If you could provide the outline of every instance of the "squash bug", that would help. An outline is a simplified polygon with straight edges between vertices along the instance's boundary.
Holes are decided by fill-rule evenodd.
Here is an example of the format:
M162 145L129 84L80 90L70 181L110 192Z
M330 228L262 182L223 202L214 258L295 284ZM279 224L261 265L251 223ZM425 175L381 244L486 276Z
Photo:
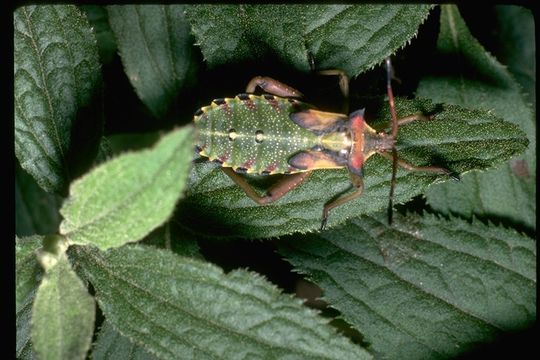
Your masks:
M248 83L245 93L232 98L215 99L209 106L202 107L194 116L195 127L198 134L197 150L200 155L220 164L224 172L255 202L262 205L276 201L307 179L312 171L319 169L347 168L354 191L325 204L322 215L321 230L325 228L329 212L334 208L361 196L364 189L362 168L364 163L373 155L377 153L392 161L392 174L389 201L389 221L391 222L392 201L396 179L397 165L412 171L423 171L451 175L445 168L431 166L419 167L398 159L395 144L399 127L416 120L431 120L429 116L417 114L397 119L391 82L392 69L389 57L386 61L387 81L387 94L391 115L391 133L377 132L364 121L364 109L357 110L349 114L335 113L320 111L310 104L297 100L303 96L299 91L272 78L257 76ZM287 174L268 189L264 195L259 195L241 174L243 173L266 175ZM338 75L342 94L348 99L348 76L340 70L323 70L320 75ZM254 95L256 88L261 88L266 94Z

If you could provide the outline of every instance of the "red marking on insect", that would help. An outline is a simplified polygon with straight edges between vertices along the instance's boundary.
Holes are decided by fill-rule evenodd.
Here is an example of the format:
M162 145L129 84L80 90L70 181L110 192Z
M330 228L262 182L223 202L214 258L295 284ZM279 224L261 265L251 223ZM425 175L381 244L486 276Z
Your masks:
M250 169L253 165L255 161L254 159L250 159L245 162L244 163L242 166L243 168Z
M245 94L239 94L237 97L241 100L244 105L250 110L253 111L256 109L256 105L254 103L251 99L249 95Z
M230 155L229 153L225 153L224 155L218 157L219 160L223 163L227 161L229 159Z
M225 102L226 103L224 103L220 105L220 109L223 110L228 117L232 117L233 115L232 109L230 108L229 104Z
M276 161L275 163L273 163L269 165L265 168L265 171L269 172L270 173L271 173L277 168L278 164Z
M270 95L264 95L265 100L273 107L276 111L281 112L282 109L281 108L278 103L278 102L274 96Z
M364 161L364 156L363 152L364 148L363 139L364 141L364 135L363 133L365 125L364 114L364 109L360 109L350 114L349 127L351 131L352 137L352 147L350 152L348 164L350 169L357 173L361 171Z

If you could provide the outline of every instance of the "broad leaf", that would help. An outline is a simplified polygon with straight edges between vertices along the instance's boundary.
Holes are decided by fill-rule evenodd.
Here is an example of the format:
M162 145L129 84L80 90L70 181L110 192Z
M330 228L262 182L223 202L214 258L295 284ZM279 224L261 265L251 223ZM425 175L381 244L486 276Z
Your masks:
M16 234L19 236L29 236L35 234L40 234L44 235L56 232L60 223L61 219L58 211L61 205L61 199L59 196L45 192L36 182L33 177L24 171L17 162L15 172L15 216Z
M93 244L103 249L122 245L127 242L139 240L167 220L183 190L189 170L192 151L191 128L187 127L173 131L165 136L151 149L122 155L97 167L90 173L73 183L70 189L70 195L60 211L64 218L59 230L73 243L82 244Z
M190 176L187 198L182 204L178 221L197 232L222 236L236 235L241 237L262 238L315 230L320 227L323 205L351 187L347 170L315 170L308 180L276 202L265 206L257 205L214 164L209 164L201 159L195 165ZM409 101L398 99L396 105L400 116L418 113L435 114L435 121L416 121L400 128L397 146L401 158L415 165L436 165L445 167L454 172L461 173L475 169L484 169L495 165L524 150L527 141L524 134L514 125L503 121L486 112L465 110L459 107L447 105L436 105L424 100ZM362 196L333 210L330 215L328 227L344 222L348 218L377 211L387 207L391 173L391 162L378 154L367 161L364 170L365 191ZM435 176L431 174L399 170L395 198L396 203L404 202L421 193L433 182L447 180L447 176ZM389 119L389 114L386 108L373 116L378 119ZM259 187L261 194L268 187L268 183L277 179L266 179L265 187Z
M48 270L37 292L32 311L32 329L31 333L34 350L40 359L85 359L87 351L90 347L94 327L95 311L95 303L82 282L73 271L65 255L61 255L56 265Z
M490 342L503 332L518 330L532 325L536 317L536 245L534 240L509 229L483 224L476 220L470 223L457 219L444 220L432 215L396 215L392 227L388 227L385 213L379 213L374 216L355 219L340 228L306 236L300 240L296 237L284 239L279 250L295 267L323 289L324 299L364 336L371 349L382 358L397 359L427 359L455 357L483 342Z
M330 69L338 68L345 71L351 76L355 76L372 68L404 46L416 35L419 27L427 17L433 5L423 4L382 4L342 5L308 6L305 37L308 49L313 55L317 68Z
M379 63L386 57L401 47L415 35L419 26L427 16L431 6L427 5L370 4L356 5L200 5L188 7L187 12L194 33L205 59L212 67L233 62L260 60L267 56L276 57L283 62L303 71L308 71L312 59L316 68L340 68L352 76L358 75Z
M312 310L302 306L300 300L280 293L278 289L258 275L242 270L236 270L226 274L211 264L175 255L170 252L142 246L125 246L102 253L89 247L73 247L72 253L96 291L96 298L107 319L122 333L162 359L176 359L180 356L187 359L221 358L226 359L251 358L303 358L358 359L370 358L369 354L339 334Z
M117 332L109 321L105 320L99 332L96 343L94 344L92 352L92 360L114 360L118 359L131 360L157 360L158 358L148 352L142 347L133 343L126 337Z
M455 6L441 6L441 30L438 42L439 56L434 61L437 65L433 76L426 76L420 83L417 94L438 101L455 104L469 108L483 109L518 125L525 131L529 140L529 146L525 154L496 169L483 173L472 173L464 176L460 183L442 184L432 187L427 194L428 203L436 210L446 214L454 213L470 219L472 215L510 222L514 226L533 232L536 226L536 141L534 116L524 100L520 87L505 67L500 64L473 38Z
M32 236L23 238L16 238L15 247L16 253L16 338L16 353L18 359L32 359L34 356L31 345L30 338L30 330L32 307L37 289L43 275L43 271L37 260L37 256L36 251L42 246L43 236Z
M58 5L56 6L31 6L19 7L14 13L14 63L15 151L22 167L33 176L42 188L50 192L63 192L71 176L68 161L70 156L71 137L76 118L82 107L89 106L100 79L100 69L95 38L86 19L74 5Z
M141 100L150 110L155 117L162 117L167 111L193 69L191 53L192 40L184 13L186 7L182 5L123 5L121 6L108 6L109 21L117 41L120 54L126 73Z

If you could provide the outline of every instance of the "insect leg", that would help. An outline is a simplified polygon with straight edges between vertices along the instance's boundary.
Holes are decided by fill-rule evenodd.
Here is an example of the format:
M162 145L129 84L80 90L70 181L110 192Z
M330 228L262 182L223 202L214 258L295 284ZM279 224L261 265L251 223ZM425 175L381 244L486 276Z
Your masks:
M272 94L283 97L293 97L298 98L304 96L301 92L287 85L269 77L256 76L249 82L246 88L246 93L254 93L257 86L266 92Z
M399 126L399 122L398 122L393 93L392 84L393 70L390 57L387 57L385 61L386 66L387 84L387 93L388 99L391 115L392 121L391 138L395 140L396 139ZM392 224L393 199L396 180L398 160L397 156L397 152L394 145L392 147L392 153L387 155L391 156L392 164L392 171L390 188L388 208L388 223Z
M285 176L268 189L265 195L259 195L247 181L244 177L237 173L231 168L222 168L223 172L229 176L246 194L250 198L260 205L267 204L276 201L303 182L311 173L310 171L297 173Z
M455 179L458 179L452 172L446 169L441 167L429 166L416 166L404 161L405 160L398 159L396 164L410 171L414 171L431 172L444 175L447 175ZM393 160L393 156L391 154L383 152L379 154L390 160Z
M421 114L414 114L416 115L411 115L397 120L398 124L398 126L406 125L407 124L417 120L426 121L432 120L432 117Z
M317 71L318 74L323 75L334 75L339 77L339 85L343 96L348 99L349 95L349 79L347 75L344 71L337 69L330 69L328 70L323 70Z
M326 204L323 209L323 214L321 224L321 231L325 229L329 213L332 209L338 206L355 199L362 195L364 188L363 177L356 175L351 175L351 179L353 184L356 188L354 192L336 199Z

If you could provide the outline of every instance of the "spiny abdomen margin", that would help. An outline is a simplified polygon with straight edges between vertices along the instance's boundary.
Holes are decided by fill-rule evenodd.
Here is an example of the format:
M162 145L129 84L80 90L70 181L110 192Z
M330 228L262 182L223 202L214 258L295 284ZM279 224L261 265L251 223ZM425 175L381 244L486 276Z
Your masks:
M289 114L311 107L309 105L296 100L287 99L269 95L258 96L254 95L240 94L234 98L216 99L208 106L202 108L195 114L194 121L198 136L197 146L201 155L220 163L225 167L232 167L235 171L260 174L291 173L302 171L289 165L288 159L297 152L309 149L318 143L318 137L312 132L300 127L290 120Z

